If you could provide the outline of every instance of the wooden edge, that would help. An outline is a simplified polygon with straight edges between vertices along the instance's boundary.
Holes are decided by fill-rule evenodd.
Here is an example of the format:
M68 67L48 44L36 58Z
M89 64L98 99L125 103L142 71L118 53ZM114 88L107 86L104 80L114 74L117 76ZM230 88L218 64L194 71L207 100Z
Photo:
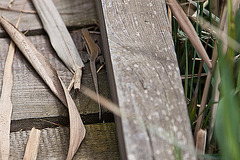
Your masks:
M103 46L104 58L105 56L106 69L107 73L111 73L106 75L108 75L109 86L111 94L111 98L114 103L117 104L118 104L118 97L116 89L116 85L114 75L112 64L111 60L109 47L108 38L106 30L106 27L103 14L102 4L100 0L95 0L97 13L99 22L99 25L101 33L102 42ZM125 145L123 132L122 127L122 122L120 117L116 116L115 115L115 120L117 132L119 147L120 157L122 160L126 160L127 158Z
M140 38L141 32L137 32L139 28L135 26L140 26L135 23L134 22L133 17L137 14L140 18L142 15L141 23L145 25L142 28L146 28L148 24L151 24L151 21L148 19L143 22L144 16L149 17L155 20L157 19L151 15L155 14L150 11L146 9L142 9L145 11L142 11L141 7L148 5L149 8L155 5L161 9L157 11L159 11L162 14L166 14L161 11L165 11L163 6L165 5L165 1L158 2L156 1L137 2L123 1L119 1L117 2L109 0L103 0L101 1L96 1L97 10L102 38L104 50L104 54L106 62L107 69L110 86L111 93L112 99L115 103L119 104L121 110L130 107L129 111L131 112L132 116L131 118L122 118L115 117L115 120L118 133L119 145L120 149L121 159L132 159L138 157L139 159L140 155L143 155L146 157L140 157L143 158L150 157L154 159L159 156L161 157L160 153L163 153L165 157L163 158L171 158L175 156L175 149L169 149L172 148L168 146L175 146L179 147L181 154L183 154L184 159L195 159L195 149L194 149L192 136L190 128L189 117L187 116L186 103L184 102L184 98L182 90L182 86L180 82L179 68L177 67L173 69L174 71L170 76L170 73L169 73L166 68L171 68L169 67L164 65L160 61L162 67L165 72L159 71L161 72L159 72L155 70L154 66L152 72L152 73L156 74L156 71L158 75L159 76L160 76L160 82L162 77L159 73L167 74L168 76L167 78L173 77L173 74L178 75L173 78L177 78L176 79L172 81L172 83L177 82L178 89L174 94L178 97L174 100L170 100L175 98L170 96L171 88L166 88L166 91L167 90L165 94L169 94L169 95L162 95L168 97L163 99L163 101L168 102L164 104L166 105L159 106L159 109L164 108L162 109L167 109L167 115L171 115L170 120L168 118L170 117L165 117L165 121L163 117L158 117L157 120L161 120L160 125L156 122L153 126L149 125L147 121L151 122L151 116L146 115L145 114L144 108L148 108L150 106L140 106L142 107L140 111L138 112L137 108L139 107L139 103L131 103L131 100L139 98L138 100L143 97L144 93L142 92L136 92L139 91L137 90L142 91L146 90L150 92L154 90L148 90L148 86L145 87L144 81L146 77L144 77L146 73L147 71L145 70L143 71L144 73L139 72L139 69L132 68L136 66L131 66L131 65L139 63L140 65L141 66L136 65L137 67L135 68L144 68L146 66L148 66L147 60L149 60L153 60L148 56L152 54L153 54L153 56L158 55L153 53L156 53L156 50L163 52L158 49L165 46L163 46L159 45L159 48L158 47L154 46L155 48L156 49L152 51L146 50L145 49L150 46L145 46L145 44L149 42L147 42L143 40L142 41L137 38ZM123 90L119 90L119 88L124 87L122 88L126 87L124 80L126 80L126 78L124 78L116 76L117 75L126 76L130 76L127 74L121 74L125 71L121 72L117 67L120 67L118 66L128 67L128 65L126 61L130 62L129 63L129 67L131 71L135 71L138 72L134 76L138 75L139 80L140 80L141 86L137 86L139 85L139 81L137 81L137 83L133 84L136 90L128 90L129 92L133 91L135 93L131 94L135 97L134 98L130 96L128 97L125 96L125 93L128 93ZM175 56L175 51L171 50L173 47L172 38L167 36L166 36L164 40L163 44L168 44L166 46L164 55L162 57L160 54L157 56L157 59L162 60L163 58L167 58L164 60L169 61L165 64L169 63L171 64L175 63L174 68L177 63ZM159 29L153 30L156 31L160 34L158 38L161 37L161 33L164 32L168 34L169 33L168 29L169 29L167 25L165 26L161 26ZM179 139L185 139L181 142L185 143L185 147L178 144L178 142L169 140L169 138L170 140L172 135L178 137L177 139L182 136L183 137ZM125 36L130 36L125 39L132 41L131 40L133 41L133 45L127 45L132 42L125 41L120 38L124 37ZM139 57L140 58L144 57L145 55L147 59L144 61L133 58ZM169 49L168 53L170 54L170 60L169 57L164 57L167 51L167 47ZM158 115L160 114L164 115L165 111L158 110L157 116ZM171 106L176 106L171 108L175 109L174 113L169 109L169 105ZM161 136L161 132L155 133L154 129L156 129L156 127L159 131L163 131L163 133ZM130 131L123 125L127 125L127 127L137 127L130 130ZM162 149L163 148L168 149L168 153L164 153ZM137 30L126 30L126 27L127 28L131 28L132 27L136 29ZM126 100L123 100L124 97L128 99L128 101L132 104L127 104ZM173 116L179 114L181 115L179 119ZM121 30L121 26L119 25L125 26L125 30ZM161 149L154 148L158 145L162 146L161 147ZM112 44L117 46L111 47L113 46L109 46L109 42ZM143 35L148 34L149 36L149 32L145 31ZM145 146L146 147L139 147L140 143ZM131 56L132 59L128 61L128 58L130 58L126 56ZM124 49L122 50L117 50L120 49L116 47L121 47ZM131 84L132 84L131 80L130 80L126 83ZM131 7L135 7L135 10L131 10ZM163 136L167 135L171 137L167 138ZM161 15L164 20L165 16L166 15ZM123 65L119 65L115 65L120 63L123 63ZM152 112L147 111L146 114L150 113L154 113ZM146 117L142 117L139 114L145 115L145 116ZM155 9L151 11L157 13ZM109 37L114 38L109 41L109 39ZM112 52L112 51L114 50L115 51L114 56ZM156 91L153 95L158 95ZM179 111L177 111L177 107L180 107ZM136 122L140 122L140 125L136 124ZM176 99L180 100L180 102L175 101ZM117 17L119 18L114 19L113 16ZM116 24L112 24L111 22L116 22ZM187 151L184 147L189 149L189 151ZM157 60L154 61L155 65L157 62ZM115 70L120 71L117 73L113 71L117 71ZM132 4L135 6L130 6L128 5ZM137 8L137 4L139 4L139 8ZM113 21L109 21L110 17ZM128 24L128 20L133 22L134 23L129 22ZM138 42L140 42L140 46L138 46ZM174 122L178 122L175 124L178 126L175 126ZM179 127L179 123L183 125ZM137 60L136 63L132 60ZM151 97L152 99L157 98L155 97ZM124 12L123 16L120 14ZM165 80L161 82L164 84ZM152 8L156 9L156 6ZM156 39L157 42L160 39ZM162 125L161 122L165 122ZM136 141L142 141L139 143ZM145 142L149 143L147 144L143 143ZM129 144L133 144L130 147ZM159 25L158 23L154 26ZM122 82L120 83L119 78ZM136 13L135 15L131 13ZM139 52L134 52L136 51L141 51ZM150 65L148 69L149 72ZM177 131L179 129L182 131ZM138 137L140 135L143 137ZM125 68L120 68L123 69L127 69ZM143 103L146 104L146 101ZM134 129L135 129L136 132L134 132ZM160 20L158 19L158 21L162 21ZM160 95L162 94L160 91ZM170 124L172 125L168 125L168 123ZM147 54L149 52L148 51L151 53ZM123 57L119 57L122 56L123 54ZM140 76L144 75L143 77ZM174 86L173 88L176 89ZM129 13L129 15L126 14ZM145 66L143 67L141 65ZM115 84L118 83L118 85ZM140 4L143 3L145 4ZM112 47L111 49L109 48ZM116 54L118 53L119 55ZM114 67L113 65L114 62ZM131 74L130 77L132 76ZM157 84L160 85L162 84ZM141 88L136 88L139 87ZM147 96L147 91L146 94ZM128 108L127 111L128 113ZM172 127L170 126L173 125ZM140 131L142 130L143 132ZM128 141L130 140L131 142ZM157 143L160 142L159 144Z
M201 129L197 132L196 139L196 143L197 153L203 155L205 152L206 143L207 131L202 129Z

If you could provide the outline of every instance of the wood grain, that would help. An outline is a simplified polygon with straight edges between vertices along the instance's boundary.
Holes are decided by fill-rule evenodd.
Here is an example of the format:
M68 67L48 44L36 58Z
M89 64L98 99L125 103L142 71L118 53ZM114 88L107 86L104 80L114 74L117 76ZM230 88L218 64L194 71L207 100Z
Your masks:
M53 1L60 13L66 26L71 27L83 26L93 24L95 24L97 19L96 20L96 16L95 5L94 0L67 0L69 1L63 0L53 0ZM21 20L21 24L19 25L19 29L20 31L33 30L43 30L43 28L41 22L38 17L36 13L24 13ZM17 21L18 15L19 13L14 11L0 10L0 15L5 16L11 23L15 23ZM12 5L12 9L17 9L21 10L21 7L25 1L26 0L15 0ZM31 0L29 0L24 10L31 10L31 11L35 10L32 4ZM9 1L10 0L1 0L0 5L7 8ZM0 28L0 35L4 32L2 28Z
M119 159L119 155L117 139L115 131L115 127L114 123L106 123L104 124L99 124L85 125L87 132L86 136L81 146L73 159L77 160L82 159L109 159L114 160ZM55 159L62 160L66 159L69 139L69 129L66 127L59 127L55 128L47 128L41 130L41 136L39 150L37 160L49 159ZM26 145L30 130L26 131L12 132L10 138L11 143L10 156L10 160L22 159L24 154L24 149Z
M182 159L195 159L193 141L187 109L184 97L182 85L170 30L169 23L167 18L166 5L164 0L136 0L130 1L124 0L120 1L106 0L101 1L96 0L101 29L102 38L108 38L103 42L105 49L105 58L107 62L108 73L114 100L119 103L120 109L131 114L122 118L118 123L119 135L122 129L122 135L119 140L122 159L176 159L176 148L180 149L181 153Z
M13 109L12 120L32 118L50 117L57 116L67 116L67 111L62 104L51 92L46 85L19 51L17 49L15 56L13 64L14 84L12 92L12 97ZM66 85L70 83L72 75L62 62L57 56L52 48L48 39L46 36L30 36L29 39L34 45L50 62L56 69L58 73ZM98 107L96 103L80 93L72 92L76 105L78 109L81 114L98 113ZM3 71L7 54L9 43L9 39L5 38L0 38L0 45L0 86L2 86ZM108 82L106 78L106 73L103 69L99 74L99 81L100 93L109 98ZM94 89L93 81L92 80L89 64L88 62L83 70L83 76L82 83L92 89ZM80 36L80 31L75 31L72 35L74 41L81 55L88 54L82 51L82 40ZM97 39L100 44L100 37L96 35L93 35L94 39Z
M197 153L203 155L205 153L206 143L207 134L206 130L201 129L197 132L196 139L196 143Z

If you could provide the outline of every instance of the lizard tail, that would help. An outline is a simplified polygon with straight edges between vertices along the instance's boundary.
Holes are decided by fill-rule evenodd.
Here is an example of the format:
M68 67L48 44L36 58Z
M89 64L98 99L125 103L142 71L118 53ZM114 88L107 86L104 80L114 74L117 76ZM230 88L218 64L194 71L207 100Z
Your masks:
M98 103L99 109L99 120L103 118L101 116L102 114L101 107L100 103L99 92L97 79L97 75L96 70L95 61L90 61L90 67L92 74L93 81L94 83L95 89L97 96Z

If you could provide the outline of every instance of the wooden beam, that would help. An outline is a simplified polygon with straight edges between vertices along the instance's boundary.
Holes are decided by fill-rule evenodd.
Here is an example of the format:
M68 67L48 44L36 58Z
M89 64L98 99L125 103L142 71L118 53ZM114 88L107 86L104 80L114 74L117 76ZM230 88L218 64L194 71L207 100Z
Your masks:
M195 159L195 154L190 124L177 61L166 11L166 5L164 0L139 0L135 1L123 0L119 1L107 0L96 0L104 48L106 62L113 99L117 103L125 115L120 119L116 118L119 137L119 141L121 154L121 159L176 159L180 154L182 159Z
M67 110L59 100L54 96L50 90L21 53L17 50L15 55L13 64L14 82L12 93L13 112L12 116L12 120L16 120L32 118L52 117L59 116L64 116L68 115ZM70 82L72 78L73 74L69 71L59 58L53 49L47 36L30 36L29 39L34 45L50 62L56 69L66 85L67 87ZM97 103L93 101L79 92L72 92L73 97L80 114L90 114L99 112ZM0 38L0 81L0 91L2 86L3 71L6 57L10 40L7 38ZM107 78L105 68L99 72L98 77L100 90L100 94L104 95L106 97L110 97ZM82 83L88 87L94 90L94 86L90 69L89 64L90 63L86 63L83 72L83 76ZM84 55L88 53L82 51L83 47L83 40L82 42L80 31L75 31L71 34L80 54ZM93 34L93 38L97 40L100 45L101 39L99 35Z
M77 160L82 159L119 159L119 155L117 139L115 132L116 132L114 123L106 123L102 124L97 124L85 125L87 133L85 138L73 159ZM37 159L41 160L46 159L66 159L69 142L69 127L58 127L56 128L47 128L41 130L41 136L39 150ZM29 129L28 131L24 131L12 132L10 135L10 143L11 147L10 154L10 159L22 159L24 155L25 146L26 146L30 131Z
M67 0L69 1L63 0L53 0L53 1L61 15L67 27L76 27L88 25L97 23L96 22L96 13L94 0ZM1 0L0 5L0 13L1 16L5 16L8 20L14 24L16 23L19 13L16 11L11 11L14 10L18 10L20 11L25 1L26 0L18 0L13 2L11 9L7 9L9 1L10 0ZM19 30L21 31L25 31L42 30L42 25L37 14L35 13L28 13L24 12L19 26ZM24 10L27 11L35 11L34 7L33 6L31 0L28 0L28 1ZM0 37L4 32L2 28L1 27L0 30ZM5 10L1 9L1 8L5 8L8 10Z

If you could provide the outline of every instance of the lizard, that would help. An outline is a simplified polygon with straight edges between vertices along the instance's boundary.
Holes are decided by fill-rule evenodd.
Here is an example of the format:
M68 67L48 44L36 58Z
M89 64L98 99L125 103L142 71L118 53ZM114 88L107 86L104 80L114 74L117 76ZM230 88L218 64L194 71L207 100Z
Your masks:
M90 63L90 67L94 84L96 93L97 95L98 104L99 108L99 119L101 119L101 108L99 96L99 92L97 78L96 64L95 66L96 60L97 58L100 53L100 49L99 47L94 41L90 35L88 30L87 28L83 28L82 30L81 28L82 38L84 40L84 44L88 53L90 57L89 56Z

